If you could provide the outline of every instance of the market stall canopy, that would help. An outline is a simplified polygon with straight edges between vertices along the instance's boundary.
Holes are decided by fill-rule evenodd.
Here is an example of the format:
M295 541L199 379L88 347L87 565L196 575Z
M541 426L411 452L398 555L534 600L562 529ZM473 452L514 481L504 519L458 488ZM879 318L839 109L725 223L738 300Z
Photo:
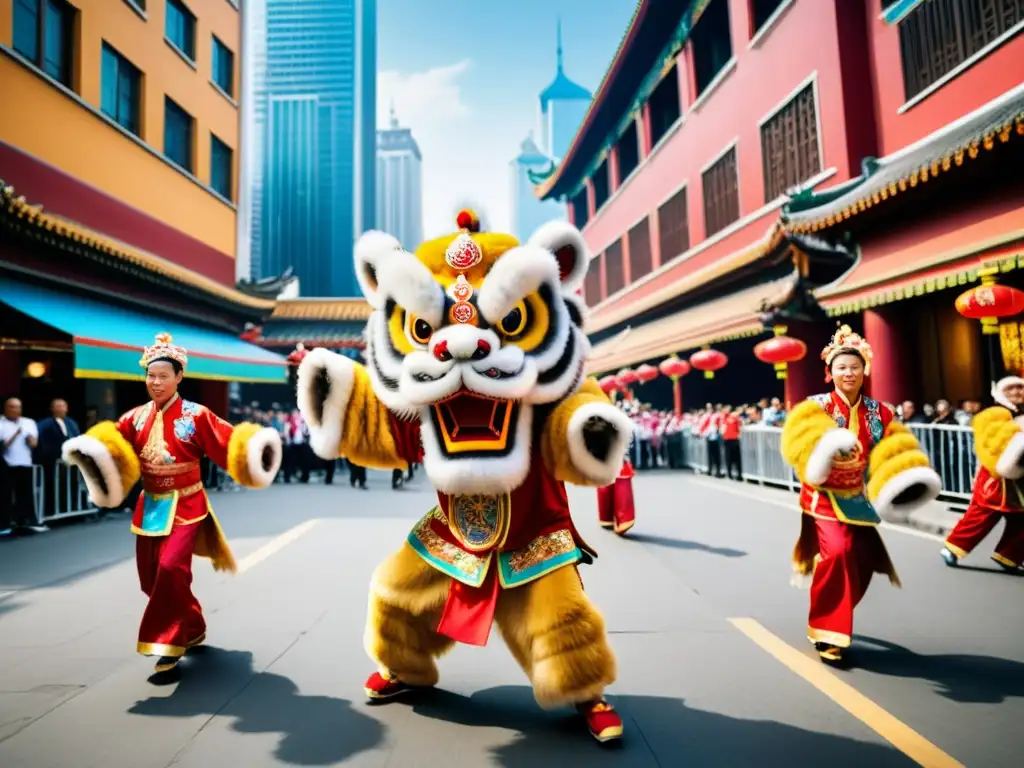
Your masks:
M98 300L18 281L5 276L0 283L0 300L18 311L71 336L74 346L76 377L82 378L142 380L144 376L139 360L144 347L152 344L156 333L169 332L174 338L174 342L187 350L190 358L186 376L199 379L275 383L287 383L287 364L284 357L245 342L228 332L207 328L176 319L170 319Z

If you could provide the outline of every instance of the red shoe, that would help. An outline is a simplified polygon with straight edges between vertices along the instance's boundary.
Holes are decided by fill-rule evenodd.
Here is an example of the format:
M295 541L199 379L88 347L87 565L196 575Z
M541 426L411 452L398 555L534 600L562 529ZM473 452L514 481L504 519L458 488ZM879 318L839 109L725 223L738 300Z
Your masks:
M590 734L599 742L604 743L620 739L623 734L623 722L612 706L603 699L598 701L577 705L577 710L585 717Z
M364 690L368 698L372 700L383 700L392 698L412 690L411 686L406 685L395 676L387 675L377 671L369 677L364 685Z

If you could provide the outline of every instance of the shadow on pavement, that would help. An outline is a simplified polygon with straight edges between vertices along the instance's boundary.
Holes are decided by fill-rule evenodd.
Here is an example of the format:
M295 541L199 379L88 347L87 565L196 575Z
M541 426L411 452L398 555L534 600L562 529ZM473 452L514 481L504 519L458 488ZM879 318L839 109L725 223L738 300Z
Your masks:
M662 547L684 550L704 552L729 558L747 557L747 552L730 548L720 548L693 541L660 536L651 534L639 533L631 531L625 538L639 542Z
M875 673L894 677L913 678L932 682L940 695L957 703L1001 703L1008 698L1024 698L1024 664L1013 660L987 656L960 654L920 655L909 649L888 641L858 635L856 639L877 647L858 647L852 661L856 667Z
M355 709L350 701L322 696L303 696L289 678L265 672L254 673L251 653L206 647L202 653L191 654L182 662L177 688L168 697L154 697L137 702L128 710L129 714L160 717L185 718L207 715L235 719L230 728L239 733L279 733L281 737L274 756L286 765L322 766L335 764L379 745L384 737L384 726L375 719Z
M491 750L495 764L508 768L581 765L594 766L746 766L750 765L799 766L813 765L826 756L830 768L856 768L913 765L910 760L889 746L819 733L772 721L745 720L687 707L683 700L652 696L610 696L626 723L623 741L614 748L600 746L588 735L582 720L570 711L545 712L535 703L531 689L525 686L507 686L483 690L468 697L441 690L423 692L410 702L414 711L420 716L461 725L500 728L518 732L511 742Z

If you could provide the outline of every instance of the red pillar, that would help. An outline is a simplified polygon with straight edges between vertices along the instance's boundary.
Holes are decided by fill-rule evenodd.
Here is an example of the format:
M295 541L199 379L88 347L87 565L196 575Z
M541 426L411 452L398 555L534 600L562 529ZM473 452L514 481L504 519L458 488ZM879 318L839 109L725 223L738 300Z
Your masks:
M807 354L803 360L787 365L788 373L785 383L785 393L786 407L790 408L813 395L828 391L832 386L825 383L824 375L825 367L820 357L821 350L827 345L836 327L830 321L818 323L787 323L787 335L802 341L807 345Z
M908 389L909 371L908 359L911 351L907 346L904 333L901 333L899 313L894 308L886 307L863 311L864 338L872 347L873 359L869 381L871 387L865 387L873 398L896 406L910 394Z
M200 403L208 408L215 414L225 419L228 413L229 398L228 385L226 382L211 380L199 380Z
M682 416L683 411L682 388L681 377L674 377L673 382L674 414L678 417Z

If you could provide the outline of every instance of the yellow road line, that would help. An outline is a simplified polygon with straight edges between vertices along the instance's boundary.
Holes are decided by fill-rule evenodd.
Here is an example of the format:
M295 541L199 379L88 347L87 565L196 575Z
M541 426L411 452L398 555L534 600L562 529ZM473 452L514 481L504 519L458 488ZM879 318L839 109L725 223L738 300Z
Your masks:
M318 520L314 519L304 522L292 528L268 542L238 562L237 571L240 575L255 566L300 537L317 524Z
M748 618L736 618L728 620L746 636L781 663L866 725L916 763L927 768L965 768L962 764L835 675L820 662L800 652L767 630L758 621Z

